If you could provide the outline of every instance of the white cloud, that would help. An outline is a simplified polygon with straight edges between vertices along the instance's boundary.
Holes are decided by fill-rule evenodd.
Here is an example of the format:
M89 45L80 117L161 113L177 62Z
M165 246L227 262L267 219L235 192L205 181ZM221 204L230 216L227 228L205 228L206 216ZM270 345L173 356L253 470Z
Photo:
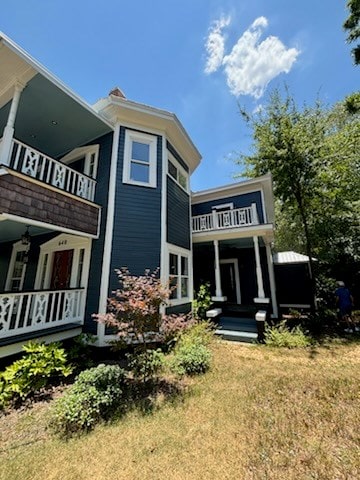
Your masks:
M236 96L243 95L250 95L258 99L263 95L269 82L281 73L288 73L300 52L295 48L287 49L278 37L270 36L260 41L263 30L268 24L266 17L258 17L237 41L228 55L224 55L224 39L222 29L228 25L220 19L214 26L210 33L206 44L206 48L209 55L205 73L215 72L222 64L226 77L227 83L232 94ZM215 39L210 40L210 35L215 35Z
M222 33L223 29L230 24L231 18L230 16L226 17L222 17L218 20L214 22L210 30L205 46L208 56L205 68L205 73L208 74L215 72L221 65L223 60L224 55L225 43L225 39Z

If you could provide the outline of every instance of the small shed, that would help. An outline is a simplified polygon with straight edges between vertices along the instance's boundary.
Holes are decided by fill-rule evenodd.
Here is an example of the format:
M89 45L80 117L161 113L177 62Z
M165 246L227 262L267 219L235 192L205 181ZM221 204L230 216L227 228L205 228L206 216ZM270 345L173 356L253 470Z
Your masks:
M280 310L283 312L293 309L301 310L310 308L312 300L310 275L309 272L309 257L305 255L292 251L273 253L273 259L276 284L277 299Z

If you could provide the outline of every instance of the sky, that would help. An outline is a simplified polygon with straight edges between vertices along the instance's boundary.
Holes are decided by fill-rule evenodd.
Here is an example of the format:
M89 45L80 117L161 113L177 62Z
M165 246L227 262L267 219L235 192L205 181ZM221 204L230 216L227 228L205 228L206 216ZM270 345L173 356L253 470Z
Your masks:
M118 0L1 0L0 29L90 104L107 95L114 86L120 87L128 99L170 111L177 115L203 157L201 164L192 176L191 185L193 192L234 182L234 176L242 170L233 160L241 153L249 153L251 146L251 132L240 117L239 104L252 113L266 103L270 90L287 86L299 105L312 104L318 97L331 106L359 88L360 68L353 65L342 24L347 17L346 0L305 0L294 2L287 0Z

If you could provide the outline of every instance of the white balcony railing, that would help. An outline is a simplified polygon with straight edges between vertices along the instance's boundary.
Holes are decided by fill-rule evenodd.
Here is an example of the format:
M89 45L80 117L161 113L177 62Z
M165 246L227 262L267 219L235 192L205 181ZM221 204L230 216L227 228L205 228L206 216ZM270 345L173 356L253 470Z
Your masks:
M207 231L232 228L255 225L259 224L257 211L255 202L249 207L220 211L215 210L211 213L192 217L192 232L197 233Z
M51 290L30 292L0 293L0 339L35 331L75 322L83 323L84 311L84 289L72 289L68 290Z
M13 169L40 181L82 198L92 201L94 201L96 181L84 174L76 171L68 166L38 151L19 141L14 139L12 143L9 166Z

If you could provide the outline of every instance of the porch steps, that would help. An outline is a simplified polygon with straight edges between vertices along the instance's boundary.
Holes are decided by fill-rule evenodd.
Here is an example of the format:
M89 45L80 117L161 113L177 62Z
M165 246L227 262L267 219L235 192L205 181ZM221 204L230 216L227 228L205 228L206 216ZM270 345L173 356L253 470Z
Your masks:
M221 336L223 339L242 342L251 343L257 340L257 329L256 322L254 318L222 315L218 322L218 327L215 332L216 334Z

